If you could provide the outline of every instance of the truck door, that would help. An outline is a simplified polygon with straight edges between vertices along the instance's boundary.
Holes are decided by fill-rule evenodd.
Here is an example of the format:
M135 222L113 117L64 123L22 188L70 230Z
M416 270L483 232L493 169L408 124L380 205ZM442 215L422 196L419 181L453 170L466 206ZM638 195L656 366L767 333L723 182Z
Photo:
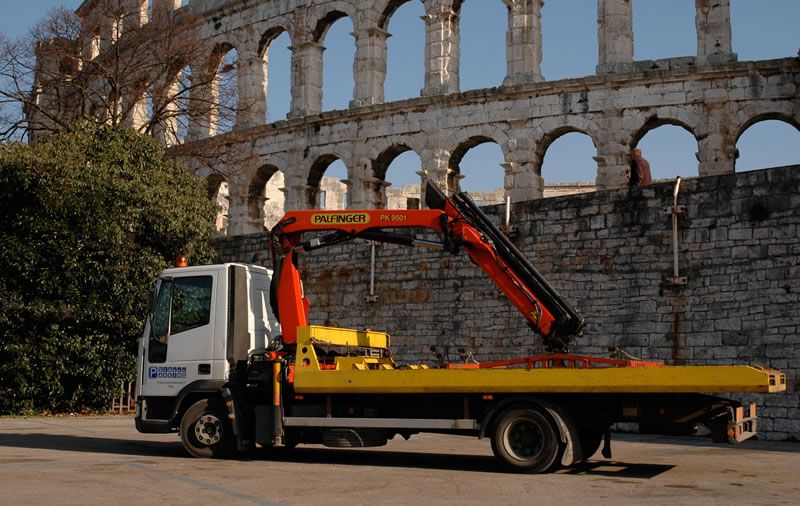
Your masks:
M175 396L185 386L193 381L211 379L215 322L216 292L215 288L217 273L210 271L186 276L161 278L157 284L151 315L148 323L149 331L142 344L141 396Z

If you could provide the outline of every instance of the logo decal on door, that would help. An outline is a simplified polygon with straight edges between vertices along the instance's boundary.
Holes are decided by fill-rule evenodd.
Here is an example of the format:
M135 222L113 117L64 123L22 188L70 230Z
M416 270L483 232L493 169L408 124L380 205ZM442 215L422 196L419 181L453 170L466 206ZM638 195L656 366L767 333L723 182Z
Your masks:
M185 379L187 376L187 367L161 367L151 366L148 375L150 379Z

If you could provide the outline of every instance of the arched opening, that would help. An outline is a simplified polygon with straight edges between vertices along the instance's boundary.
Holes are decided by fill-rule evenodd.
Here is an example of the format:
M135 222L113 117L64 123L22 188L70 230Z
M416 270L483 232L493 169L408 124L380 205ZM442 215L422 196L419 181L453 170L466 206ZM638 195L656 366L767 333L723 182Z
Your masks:
M767 2L754 2L750 0L731 0L730 5L733 51L737 53L739 60L761 60L796 56L798 51L797 28L797 21L800 17L800 3L795 0L771 0Z
M291 73L291 40L288 32L281 27L266 33L262 38L260 52L267 64L267 82L266 86L267 102L266 122L270 123L285 119L290 109L291 101L291 87L290 83Z
M344 13L336 11L329 14L321 20L315 33L319 42L324 44L325 48L323 55L323 80L322 111L349 109L349 103L352 98L354 87L354 75L355 41L352 34L354 30L352 22Z
M586 9L586 0L560 0L556 2L546 2L542 8L542 58L541 71L546 80L554 80L586 76L595 74L598 54L597 17L595 9Z
M631 147L641 149L642 155L650 164L651 174L653 180L673 179L677 176L686 177L697 177L699 164L697 158L698 146L697 139L688 127L676 121L662 120L649 125L634 137Z
M411 148L404 144L399 144L391 147L382 153L373 163L373 172L375 179L387 183L376 188L376 202L380 202L383 209L421 209L421 181L419 173L421 169L421 159Z
M248 216L265 230L269 230L278 222L285 212L284 175L276 166L266 165L259 169L250 184L248 191Z
M424 85L425 62L424 61L425 25L421 18L426 14L421 0L395 0L390 1L382 18L380 27L391 34L387 42L387 74L384 87L384 95L387 102L405 99L419 96L420 92Z
M328 210L335 209L346 209L348 204L347 185L348 174L347 169L343 162L334 155L323 155L312 165L307 182L308 187L307 194L307 208Z
M800 165L800 124L787 118L779 120L777 116L768 115L749 123L738 137L736 145L737 158L735 162L735 171L739 172L792 165Z
M636 1L632 2L633 6L634 60L652 60L696 55L697 51L697 40L695 22L696 13L695 0L671 0L667 2L648 2Z
M501 0L453 0L453 10L459 13L460 53L460 90L480 89L501 86L505 77L507 68L506 59L506 35L508 28L509 10Z
M239 105L238 80L238 71L239 59L237 50L229 45L220 45L214 55L218 58L217 72L212 83L212 88L216 101L216 134L222 134L232 131L236 124L236 117Z
M229 198L229 187L228 183L222 175L218 174L213 174L206 179L208 195L212 202L217 205L218 209L217 216L215 222L215 229L219 237L228 236L230 203Z
M505 161L503 153L499 146L493 139L482 136L475 136L462 143L451 155L447 186L450 192L465 191L480 205L498 204L504 201L505 193L505 172L502 165Z
M543 197L549 197L569 194L582 193L596 190L597 163L594 159L597 153L593 140L588 134L579 130L570 128L564 128L551 133L542 140L537 147L537 155L535 159L541 161L538 171L544 182Z

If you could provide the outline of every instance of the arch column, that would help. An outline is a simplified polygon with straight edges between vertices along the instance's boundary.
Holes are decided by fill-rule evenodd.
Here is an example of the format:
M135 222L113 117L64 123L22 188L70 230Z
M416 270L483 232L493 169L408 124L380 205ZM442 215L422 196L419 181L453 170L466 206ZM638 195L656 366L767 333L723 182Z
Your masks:
M157 120L152 126L152 134L163 146L168 147L175 146L178 142L177 135L178 125L178 121L177 117L179 113L177 101L177 97L179 92L179 85L177 81L168 82L162 78L155 86L153 90L153 113Z
M722 111L718 112L709 111L709 115L704 128L705 132L698 132L698 151L696 156L699 163L698 172L699 177L727 174L735 172L735 161L737 157L736 146L736 132L731 132L729 126L732 122L728 114Z
M537 174L535 168L536 164L533 158L535 147L533 140L534 132L521 125L514 128L515 135L520 136L508 140L508 152L507 159L501 165L505 172L504 181L505 195L511 197L513 202L543 198L544 182L540 174Z
M309 191L314 190L307 183L306 177L299 175L293 175L285 174L285 207L286 211L295 210L301 210L308 209L308 205Z
M267 78L267 64L266 60L253 53L241 54L238 64L237 75L237 84L239 97L236 114L236 128L244 129L265 124L266 118L267 98L266 94Z
M149 119L147 107L146 90L128 90L123 92L123 109L125 114L122 122L124 126L136 130L140 130L147 125Z
M437 10L427 13L422 18L425 23L425 84L421 94L427 96L455 93L459 91L459 62L460 52L459 15L448 6L440 5Z
M373 177L366 177L361 182L360 186L365 198L364 205L360 206L352 205L348 207L354 208L383 209L386 207L384 198L385 194L385 189L392 185L390 183L381 179Z
M122 34L124 35L126 31L134 30L141 27L148 22L148 0L125 0L122 6L124 10L122 24Z
M204 72L194 71L199 66L192 66L192 88L189 100L189 122L187 140L194 141L204 139L215 135L218 115L217 106L219 95L218 87L215 82L217 78L215 69Z
M449 195L458 191L459 174L455 171L451 169L450 164L451 153L443 149L434 149L424 154L423 152L421 176L423 179L421 184L423 191L422 195L424 200L424 190L425 182L430 180L438 184L439 188Z
M503 0L509 10L506 54L507 58L507 73L503 85L510 85L540 81L544 80L541 74L542 50L541 9L544 4L544 0Z
M596 139L597 155L593 157L598 166L597 171L596 184L598 190L621 188L628 184L626 173L630 167L630 145L619 140L619 133L624 131L622 118L616 116L612 112L599 121L598 130L599 134Z
M354 62L354 78L355 82L353 95L353 99L350 103L350 107L356 107L367 106L384 102L384 86L387 69L387 40L390 34L386 31L376 27L351 33L356 38L356 50Z
M182 4L181 0L153 0L153 12L162 11L173 11L177 10L181 8Z
M228 214L229 218L228 231L228 236L244 235L260 231L258 230L253 230L252 223L249 216L248 207L248 202L249 188L248 181L242 177L238 176L229 180L229 207Z
M739 58L732 50L732 35L730 13L730 0L696 0L697 64L721 64L735 61Z
M291 93L292 97L289 118L301 117L321 112L322 106L323 47L321 43L308 41L291 46L292 55L291 68Z
M377 208L376 203L378 199L373 195L373 187L369 182L373 180L371 160L363 157L353 157L357 162L351 161L345 164L348 168L349 175L348 179L343 181L347 186L347 207L353 209ZM355 147L360 150L361 146Z
M634 51L634 42L632 8L632 0L598 0L598 24L599 62L596 71L599 74L628 72L632 70L632 66Z

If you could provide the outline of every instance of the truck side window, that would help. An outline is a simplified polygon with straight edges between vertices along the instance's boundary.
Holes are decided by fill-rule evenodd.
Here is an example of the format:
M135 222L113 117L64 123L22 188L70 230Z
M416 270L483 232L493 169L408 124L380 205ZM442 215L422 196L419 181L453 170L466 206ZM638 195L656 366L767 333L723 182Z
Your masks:
M162 280L153 309L150 340L148 350L148 359L150 363L162 363L166 361L169 336L206 325L210 322L212 283L212 276L196 276L175 279L171 281Z
M208 324L210 320L212 281L212 276L200 276L175 279L172 305L171 334L175 334Z

